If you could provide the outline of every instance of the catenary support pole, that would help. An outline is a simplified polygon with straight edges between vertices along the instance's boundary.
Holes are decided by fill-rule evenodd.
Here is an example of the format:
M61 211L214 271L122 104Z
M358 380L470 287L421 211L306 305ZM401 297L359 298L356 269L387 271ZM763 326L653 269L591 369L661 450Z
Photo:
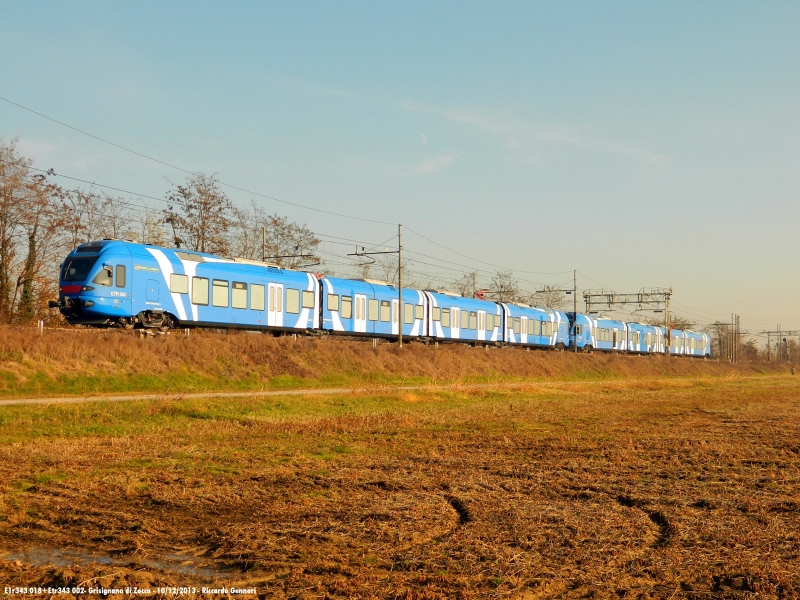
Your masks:
M670 355L671 333L671 328L669 314L669 296L667 296L665 300L665 315L664 338L665 354L668 359Z
M578 353L577 326L577 272L575 269L573 272L573 320L573 339L574 353Z
M398 224L398 299L399 303L398 310L398 344L401 349L403 345L403 332L404 316L402 290L403 285L402 276L403 267L402 260L402 224Z

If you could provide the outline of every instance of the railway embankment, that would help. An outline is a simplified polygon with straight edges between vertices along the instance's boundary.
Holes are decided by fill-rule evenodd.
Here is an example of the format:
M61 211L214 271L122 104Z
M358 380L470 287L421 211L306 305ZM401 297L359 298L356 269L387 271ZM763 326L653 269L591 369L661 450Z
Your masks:
M147 392L194 392L331 387L461 383L495 383L538 380L582 380L713 376L730 377L788 372L788 365L756 364L729 365L726 361L636 356L597 353L589 354L444 344L437 346L413 342L400 349L396 344L326 337L285 337L237 332L192 331L187 337L182 331L144 337L120 330L46 329L40 335L34 328L8 327L0 329L0 397Z

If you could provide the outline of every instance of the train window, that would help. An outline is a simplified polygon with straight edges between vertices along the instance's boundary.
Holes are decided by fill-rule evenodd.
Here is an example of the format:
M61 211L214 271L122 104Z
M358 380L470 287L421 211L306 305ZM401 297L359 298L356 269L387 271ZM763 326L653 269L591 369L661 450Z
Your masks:
M415 317L420 320L424 318L424 306L422 305L416 305L415 308Z
M487 314L486 317L486 330L489 331L493 331L495 327L494 320L494 316L496 315L491 314Z
M209 281L207 278L197 277L192 277L192 303L198 305L209 305Z
M371 321L378 321L378 311L379 305L378 300L374 299L370 299L368 306L368 319Z
M582 326L580 325L575 325L575 335L579 336L582 332Z
M264 311L265 307L265 286L258 284L252 284L251 289L250 308L253 310Z
M443 328L444 327L450 327L450 309L444 308L442 311L441 320Z
M410 324L414 323L414 305L409 303L404 304L404 321L406 324Z
M247 284L242 282L232 282L231 303L232 307L238 309L247 309Z
M464 330L470 329L469 328L469 311L462 310L461 313L460 324L460 328Z
M226 280L220 280L214 279L212 286L212 305L216 307L228 307L228 296L229 282Z
M381 301L380 306L380 320L383 322L389 322L391 317L391 306L389 301Z
M109 266L107 270L104 266L97 274L93 280L93 283L104 286L110 287L112 284L112 274Z
M342 296L341 301L341 317L348 319L352 318L352 296Z
M170 292L175 293L188 293L188 276L174 273L170 275Z
M180 259L195 262L199 262L201 263L206 261L201 255L184 252L175 252L176 256Z
M300 293L298 289L287 288L286 291L286 312L296 314L300 312Z
M302 308L315 308L315 295L313 291L302 291Z
M534 327L534 320L532 319L528 319L527 324L527 335L531 336L533 335Z
M327 306L329 311L339 311L339 296L336 294L328 294L327 299Z
M551 322L542 323L547 332L543 335L550 336L551 336L553 331L552 324Z
M441 308L437 307L432 307L432 320L435 321L440 321L441 319Z
M520 332L520 318L518 317L513 319L513 329L514 333L519 334Z
M477 314L474 310L469 313L469 328L473 330L477 330Z
M87 275L98 259L98 257L83 257L79 258L68 259L64 264L64 267L62 271L62 281L82 282L86 279Z
M126 267L123 265L117 265L115 269L116 271L116 287L120 288L124 288L126 285Z

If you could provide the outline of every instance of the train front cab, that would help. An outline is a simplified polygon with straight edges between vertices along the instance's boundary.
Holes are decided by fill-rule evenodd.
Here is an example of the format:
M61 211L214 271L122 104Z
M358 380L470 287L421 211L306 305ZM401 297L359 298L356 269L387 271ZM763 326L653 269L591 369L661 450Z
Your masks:
M132 309L131 285L132 265L131 255L125 243L114 240L103 240L82 244L69 254L61 266L59 280L59 300L50 306L57 308L70 324L105 325L130 318Z
M710 356L710 339L707 334L695 331L683 330L682 347L682 354L687 356L696 357L705 357Z

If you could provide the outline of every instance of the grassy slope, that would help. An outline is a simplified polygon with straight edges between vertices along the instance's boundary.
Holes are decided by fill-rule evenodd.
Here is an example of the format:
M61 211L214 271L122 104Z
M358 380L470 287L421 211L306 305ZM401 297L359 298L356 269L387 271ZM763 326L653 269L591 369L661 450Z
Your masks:
M799 382L792 376L557 383L518 391L498 390L365 394L340 397L220 399L0 407L0 550L36 547L89 547L117 557L118 564L47 567L0 560L3 583L75 584L88 580L107 586L197 583L194 577L161 571L141 562L174 553L198 554L197 562L230 569L229 580L255 586L268 597L401 597L405 598L558 597L795 597L800 590L797 568L800 484Z
M272 389L458 381L509 381L529 379L569 379L576 380L660 376L687 376L769 372L767 366L736 367L709 361L615 356L599 354L575 356L569 353L474 348L458 345L434 347L411 343L402 352L393 344L382 344L375 348L368 342L326 338L274 338L267 335L196 333L187 338L177 333L153 338L139 338L132 334L118 331L51 330L40 336L29 329L4 328L0 330L0 396L27 396L138 392Z

